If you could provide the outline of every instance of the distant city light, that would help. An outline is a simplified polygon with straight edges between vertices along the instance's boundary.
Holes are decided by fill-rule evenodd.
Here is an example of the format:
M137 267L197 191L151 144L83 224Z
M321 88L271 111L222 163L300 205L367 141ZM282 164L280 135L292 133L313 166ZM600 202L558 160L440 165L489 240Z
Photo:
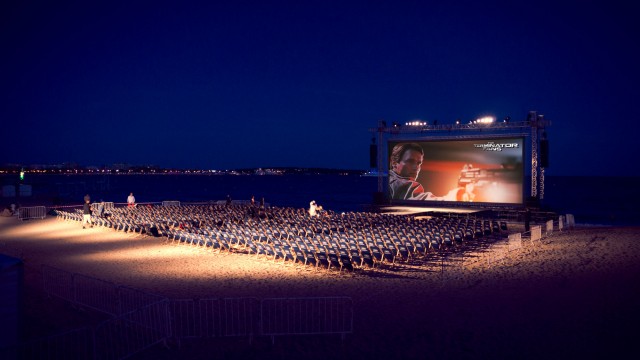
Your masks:
M425 121L412 121L410 122L406 122L405 125L408 126L423 126L427 125L427 122Z

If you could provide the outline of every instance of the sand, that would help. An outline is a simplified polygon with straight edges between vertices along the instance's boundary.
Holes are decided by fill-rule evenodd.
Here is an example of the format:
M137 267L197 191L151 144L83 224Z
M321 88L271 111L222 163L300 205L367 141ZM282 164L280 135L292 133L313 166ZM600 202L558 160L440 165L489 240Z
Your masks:
M314 269L246 254L224 253L168 242L164 239L124 233L97 227L83 230L79 223L48 219L21 221L15 218L0 218L0 253L22 259L25 267L25 309L28 313L23 337L32 338L101 322L106 316L86 311L78 311L61 300L49 299L42 295L42 265L49 266L131 287L173 299L252 297L260 299L276 297L346 296L354 299L354 331L343 340L336 336L283 338L275 341L258 339L250 345L243 339L219 339L151 349L133 358L298 358L301 353L306 358L585 358L619 356L632 349L640 313L637 305L640 299L640 229L635 227L578 227L569 231L555 232L540 241L525 241L521 249L509 251L503 241L476 251L468 250L443 264L440 260L414 261L384 268L351 273ZM514 230L519 224L509 224Z

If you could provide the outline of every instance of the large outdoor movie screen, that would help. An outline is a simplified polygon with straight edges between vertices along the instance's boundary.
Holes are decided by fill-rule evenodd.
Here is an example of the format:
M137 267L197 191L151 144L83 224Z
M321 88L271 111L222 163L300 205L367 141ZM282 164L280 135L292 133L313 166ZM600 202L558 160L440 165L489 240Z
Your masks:
M472 202L514 204L523 204L523 138L487 138L468 140L408 141L389 141L389 170L388 195L391 200Z

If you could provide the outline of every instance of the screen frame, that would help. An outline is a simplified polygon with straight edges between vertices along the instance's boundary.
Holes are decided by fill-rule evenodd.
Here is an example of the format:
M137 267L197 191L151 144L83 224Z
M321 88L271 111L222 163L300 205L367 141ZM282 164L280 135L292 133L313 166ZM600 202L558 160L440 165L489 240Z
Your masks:
M527 136L523 134L505 134L501 135L491 134L483 135L429 138L419 137L395 138L386 140L386 158L385 167L387 171L384 193L388 202L392 204L397 204L417 206L431 206L429 207L448 206L486 207L489 206L503 207L514 206L523 206L526 202L527 186L526 169L528 164L527 149ZM495 202L477 201L469 202L454 200L440 200L436 201L432 200L418 200L392 199L390 195L389 186L391 170L391 155L393 147L400 143L417 143L424 149L424 144L465 142L476 141L485 143L492 142L503 141L510 140L518 141L520 146L519 157L519 169L514 169L517 177L520 190L518 194L519 198L517 202Z

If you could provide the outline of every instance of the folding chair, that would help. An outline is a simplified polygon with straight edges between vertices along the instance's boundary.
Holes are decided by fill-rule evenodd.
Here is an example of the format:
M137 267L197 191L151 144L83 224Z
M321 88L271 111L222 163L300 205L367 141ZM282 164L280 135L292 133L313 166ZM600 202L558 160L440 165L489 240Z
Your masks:
M327 254L325 251L320 251L316 253L317 261L316 267L322 267L327 269L330 267L330 263L328 259Z
M318 260L316 259L316 255L313 251L309 250L306 250L305 253L305 265L311 265L315 267L317 267Z
M380 248L375 245L371 246L370 247L371 255L374 260L374 261L381 262L383 256L381 251Z
M341 265L341 271L343 267L344 268L349 271L353 271L354 270L352 262L348 252L346 250L342 249L339 252L339 258Z
M386 248L382 248L382 252L383 258L384 261L390 263L392 266L395 262L395 254L392 253L391 250L385 247Z
M357 266L362 267L363 265L363 260L358 250L356 249L350 249L349 252L352 262Z
M409 256L409 252L405 245L397 245L396 250L397 248L396 258L399 257L401 261L408 261Z
M329 261L329 268L327 269L331 269L331 267L337 267L340 271L341 269L341 265L337 254L334 249L330 248L327 257Z

